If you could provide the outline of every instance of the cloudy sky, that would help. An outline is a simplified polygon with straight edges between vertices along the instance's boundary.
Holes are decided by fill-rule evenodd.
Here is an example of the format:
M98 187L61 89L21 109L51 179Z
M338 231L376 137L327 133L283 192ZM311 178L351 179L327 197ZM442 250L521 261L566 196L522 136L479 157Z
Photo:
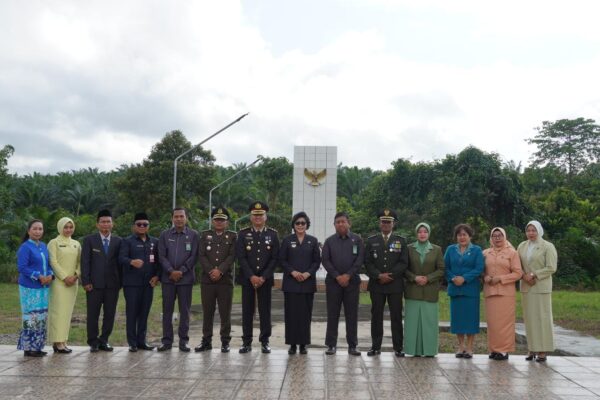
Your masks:
M105 0L99 1L5 0L0 3L0 145L12 144L16 150L8 165L13 173L52 172L91 167L110 170L124 163L140 162L165 133L178 128L195 144L247 111L251 115L206 144L222 165L253 161L257 155L293 157L293 145L338 145L338 162L383 170L400 157L417 161L441 158L471 144L525 164L534 149L524 142L544 120L584 117L600 121L600 3L589 1L507 0L500 2L461 0L359 0L247 1Z

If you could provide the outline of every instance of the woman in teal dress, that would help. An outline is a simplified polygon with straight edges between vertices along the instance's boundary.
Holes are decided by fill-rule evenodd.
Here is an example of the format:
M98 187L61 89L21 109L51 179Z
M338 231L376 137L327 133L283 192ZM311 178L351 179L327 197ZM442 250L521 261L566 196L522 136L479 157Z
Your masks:
M448 284L448 295L450 299L450 332L457 335L459 349L456 354L456 358L472 358L475 333L479 333L480 315L480 277L484 268L484 261L482 249L478 246L471 243L471 239L474 233L473 229L467 224L458 224L454 230L454 237L457 243L448 247L444 256L446 277ZM465 334L467 338L465 347Z

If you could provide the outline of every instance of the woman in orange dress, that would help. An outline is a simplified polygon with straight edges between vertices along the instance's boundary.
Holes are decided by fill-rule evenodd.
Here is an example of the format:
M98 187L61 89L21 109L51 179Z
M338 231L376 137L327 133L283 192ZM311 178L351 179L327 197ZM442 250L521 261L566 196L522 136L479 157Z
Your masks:
M517 252L507 239L504 229L496 227L491 230L490 242L492 246L483 252L485 260L484 285L485 308L487 321L488 347L490 352L489 359L500 360L508 360L508 352L515 352L516 283L522 277L522 269L520 259Z

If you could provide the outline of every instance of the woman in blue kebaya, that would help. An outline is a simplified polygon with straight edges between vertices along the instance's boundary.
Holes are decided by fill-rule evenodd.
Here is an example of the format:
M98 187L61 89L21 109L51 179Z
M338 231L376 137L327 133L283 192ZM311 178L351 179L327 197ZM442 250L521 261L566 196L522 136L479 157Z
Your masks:
M450 299L450 316L451 322L450 331L457 335L459 348L456 354L456 358L472 358L473 352L473 346L475 334L479 333L480 293L480 277L484 268L484 260L481 247L471 243L471 239L474 233L472 228L466 224L458 224L454 230L454 237L457 243L448 247L444 257L446 278L448 282L448 295ZM465 334L467 338L465 347Z
M49 286L53 278L53 272L49 263L49 257L46 244L41 241L44 232L42 220L32 220L28 225L28 229L22 243L17 252L17 263L19 274L18 280L22 313L22 328L18 343L18 349L23 350L25 356L36 357L45 356L46 352L42 351L45 345L46 337L46 327L48 311L48 304Z

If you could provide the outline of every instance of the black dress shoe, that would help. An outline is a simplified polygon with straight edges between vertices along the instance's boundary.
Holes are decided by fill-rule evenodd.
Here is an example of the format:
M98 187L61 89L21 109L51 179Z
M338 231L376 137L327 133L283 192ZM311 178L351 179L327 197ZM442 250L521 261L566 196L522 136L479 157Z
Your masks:
M129 346L129 352L136 352L138 351L138 347L134 346Z
M213 349L212 348L212 344L209 342L201 342L201 344L195 347L194 350L196 352L201 352L209 350Z
M261 345L261 352L265 354L267 354L271 353L271 349L268 342L263 342Z
M360 356L361 354L362 353L355 348L357 347L349 347L348 350L348 354L351 355L356 356Z
M222 343L221 350L222 353L229 353L230 351L230 347L228 343Z
M371 348L367 353L367 356L376 356L381 354L381 351L378 349Z
M100 350L108 352L112 352L114 350L112 346L108 343L103 343L98 346L99 350Z
M157 348L158 353L159 352L162 352L167 351L172 349L172 345L168 344L163 344Z
M90 352L93 353L99 352L99 347L96 343L96 345L90 345Z
M42 357L45 355L40 353L42 352L36 351L31 351L27 350L25 351L24 352L24 356L29 357Z
M245 344L241 346L239 350L239 353L242 354L248 353L252 351L252 348L250 344Z
M495 357L500 353L495 352L491 352L488 357L490 359L495 359Z
M297 346L295 345L291 345L288 350L288 354L291 355L292 355L296 354L297 350Z
M307 350L306 345L300 345L299 348L299 353L303 355L307 354Z
M335 346L329 346L327 350L326 349L325 354L330 355L335 355L337 350Z
M152 351L155 349L155 346L147 345L149 344L145 343L137 347L141 350Z
M524 359L527 361L531 361L535 359L536 358L536 354L534 353L529 353L527 357Z
M504 354L500 353L496 353L494 360L500 361L507 360L508 360L509 356L509 354L507 353Z
M190 347L186 346L188 345L184 343L180 343L182 344L179 344L179 350L186 353L191 351Z
M405 353L401 351L396 351L394 352L395 356L400 358L405 357Z

